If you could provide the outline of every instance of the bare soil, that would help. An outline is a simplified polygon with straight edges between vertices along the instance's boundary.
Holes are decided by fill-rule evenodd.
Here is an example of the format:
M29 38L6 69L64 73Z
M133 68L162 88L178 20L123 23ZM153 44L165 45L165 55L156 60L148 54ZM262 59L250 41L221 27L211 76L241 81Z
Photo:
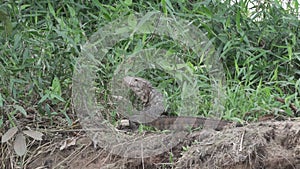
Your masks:
M42 142L33 141L29 143L29 152L22 158L15 156L11 145L1 144L2 156L2 164L1 168L48 169L57 168L61 169L65 168L76 169L93 169L98 168L105 169L120 168L141 169L154 169L158 168L165 169L171 168L186 169L261 169L300 169L300 120L294 121L273 121L254 123L242 127L228 128L221 131L205 130L193 132L183 139L174 147L167 152L161 154L150 158L138 159L125 158L114 155L94 145L90 138L82 131L75 131L67 133L62 132L58 132L50 136L46 136ZM22 167L19 163L23 163Z

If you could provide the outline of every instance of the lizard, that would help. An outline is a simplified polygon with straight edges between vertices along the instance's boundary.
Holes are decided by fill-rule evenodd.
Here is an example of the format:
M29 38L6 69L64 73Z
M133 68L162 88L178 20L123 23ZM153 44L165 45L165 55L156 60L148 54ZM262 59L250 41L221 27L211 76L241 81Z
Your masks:
M165 109L165 107L163 103L164 99L163 95L154 88L152 86L150 82L142 78L138 77L135 77L127 76L123 78L123 81L127 87L129 87L134 93L142 102L144 108L139 113L129 117L129 120L133 122L140 123L144 124L155 120L156 119L161 116Z
M162 94L153 87L150 82L143 78L127 76L123 78L123 81L127 87L129 87L134 93L143 103L144 109L139 112L140 113L129 117L130 127L132 128L136 128L136 125L131 122L150 126L161 130L166 129L173 129L180 130L188 128L188 127L193 128L204 127L215 128L215 130L221 130L232 122L216 119L210 119L202 117L191 117L185 116L173 117L161 116L164 112L165 108L163 102L164 98ZM236 125L239 126L239 124Z

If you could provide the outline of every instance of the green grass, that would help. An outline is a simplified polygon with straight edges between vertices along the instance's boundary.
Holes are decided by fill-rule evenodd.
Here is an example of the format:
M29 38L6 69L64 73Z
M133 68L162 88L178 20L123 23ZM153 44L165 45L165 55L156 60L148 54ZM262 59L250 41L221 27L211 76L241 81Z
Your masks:
M133 2L129 0L104 2L92 1L36 1L29 1L3 2L0 6L0 68L0 107L1 111L0 120L0 127L3 127L2 121L11 121L7 124L15 125L18 121L32 113L51 121L52 117L59 116L66 118L66 125L72 123L71 100L72 77L76 60L80 55L82 47L99 28L121 16L125 16L137 12L144 13L154 10L158 10L171 17L175 15L191 21L201 30L208 33L208 37L220 53L220 57L225 68L225 74L227 79L225 109L222 116L227 119L236 119L255 120L260 116L267 114L276 114L278 109L285 111L287 116L294 116L288 105L292 103L299 108L300 72L300 47L299 30L300 22L297 17L299 13L297 0L292 1L295 6L290 6L287 10L283 9L277 1L265 1L254 7L256 10L251 14L248 9L249 1L244 1L231 5L229 0L222 3L215 1L188 1L182 0L177 2L168 0L156 1L145 1ZM176 53L185 53L181 56L197 77L197 82L202 98L199 104L199 114L209 115L213 100L208 73L193 52L182 52L181 47L167 37L154 37L150 35L140 36L118 43L115 47L99 65L99 92L104 96L100 98L108 101L110 93L108 85L116 68L123 60L121 56L130 54L134 51L155 46ZM139 73L141 77L152 78L151 82L163 92L167 98L169 111L175 114L181 103L181 93L183 89L174 84L172 75L162 71L153 71L147 70ZM279 103L273 98L280 97L286 100L286 104ZM31 113L30 109L37 110ZM16 115L21 112L21 116Z

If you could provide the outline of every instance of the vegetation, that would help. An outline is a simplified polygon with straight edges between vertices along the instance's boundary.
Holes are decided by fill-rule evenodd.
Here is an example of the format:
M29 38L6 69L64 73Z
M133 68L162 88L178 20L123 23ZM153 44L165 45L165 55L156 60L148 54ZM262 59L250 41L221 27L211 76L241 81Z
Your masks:
M293 0L283 9L283 2L276 0L267 0L261 1L256 4L250 0L242 0L238 2L227 0L222 2L208 0L200 1L185 0L175 1L164 0L158 1L142 1L136 2L131 0L111 1L100 2L96 0L88 1L35 1L26 0L22 1L4 1L0 6L0 67L0 131L4 133L9 128L17 126L22 128L44 122L44 128L66 127L72 125L77 118L72 111L71 97L72 79L75 64L82 51L82 47L95 32L100 28L121 16L126 16L136 12L143 13L154 10L160 11L167 16L177 16L190 21L201 30L207 33L208 38L220 53L219 57L223 62L226 78L226 99L223 118L237 120L256 120L260 117L269 114L293 117L296 113L290 108L292 103L295 107L300 107L299 97L300 89L300 34L299 5L297 0ZM145 41L141 41L144 37L136 36L134 40L123 41L117 44L115 49L109 52L106 58L102 60L99 69L100 85L98 90L104 97L110 94L107 85L111 79L116 68L123 61L121 56L129 54L137 48L145 48L153 46L160 42L160 46L176 52L181 52L181 48L167 37L160 39L147 35ZM141 77L151 77L152 83L165 93L170 104L169 110L176 112L180 101L180 90L176 87L170 87L173 83L172 77L162 71L138 72ZM206 70L202 69L202 65L193 53L184 52L183 58L198 77L200 87L209 89L210 84ZM207 115L211 106L212 96L209 91L204 90L201 94L204 99L201 103L201 113ZM60 124L53 119L59 119ZM278 98L284 99L281 103ZM100 99L108 99L107 96Z

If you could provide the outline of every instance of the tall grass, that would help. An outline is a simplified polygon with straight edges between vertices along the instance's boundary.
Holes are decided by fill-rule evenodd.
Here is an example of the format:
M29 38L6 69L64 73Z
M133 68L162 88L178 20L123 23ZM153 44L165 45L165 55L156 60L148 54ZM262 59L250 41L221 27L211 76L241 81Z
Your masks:
M226 69L225 73L227 78L226 92L227 96L225 107L224 117L230 119L234 118L255 120L262 115L272 113L277 113L281 110L285 111L287 115L293 115L287 104L292 103L299 107L300 48L299 43L299 13L297 0L293 0L285 9L279 1L266 0L254 5L250 0L242 0L238 2L226 0L222 3L215 1L171 1L167 0L157 1L145 1L133 2L129 0L119 1L69 1L4 1L0 6L0 44L0 94L1 122L7 121L9 116L17 117L16 121L32 113L48 117L62 115L67 118L72 114L70 110L70 93L72 74L76 60L80 54L82 45L87 42L88 38L102 26L122 15L127 15L134 12L145 13L152 10L158 10L169 16L175 15L192 21L200 29L208 33L208 37L220 52L220 56ZM113 67L120 63L119 57L107 57L101 68L104 85L112 77ZM203 93L205 98L201 106L204 114L211 106L211 97L209 93ZM187 54L184 57L194 69L201 67L192 55ZM177 99L176 88L169 92L169 99L174 105L175 112ZM55 91L53 81L56 77L61 88L61 92ZM124 51L117 48L112 52L116 56L122 55ZM286 100L286 104L276 102L274 97L281 97ZM162 72L155 74L160 84L158 77L168 77ZM199 81L201 85L209 85L209 81ZM158 39L154 39L148 46L153 46ZM194 71L200 77L204 71ZM167 43L165 47L171 47L171 43ZM162 89L170 84L163 84ZM122 43L118 47L122 50ZM22 116L15 116L19 112ZM70 124L72 119L68 119ZM4 125L0 123L0 128Z

